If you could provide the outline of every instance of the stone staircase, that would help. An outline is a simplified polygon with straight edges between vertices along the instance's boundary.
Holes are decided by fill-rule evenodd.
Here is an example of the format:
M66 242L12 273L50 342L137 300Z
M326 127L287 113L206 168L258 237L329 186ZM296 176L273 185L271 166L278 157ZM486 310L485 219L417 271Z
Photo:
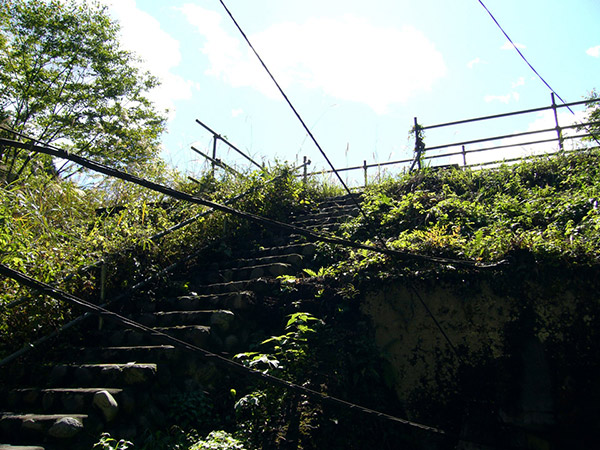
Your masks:
M0 375L4 383L0 391L0 443L0 450L17 449L23 450L90 449L101 432L107 431L119 438L134 439L147 429L158 428L166 423L166 414L175 395L194 390L213 390L229 376L211 362L169 345L165 345L138 331L123 328L94 319L88 319L69 340L70 344L35 362L17 363L4 369ZM267 243L256 243L254 251L237 254L220 262L201 263L185 274L175 274L175 278L185 282L188 292L184 295L167 295L156 301L136 297L120 308L120 312L145 325L221 355L228 356L247 350L260 323L255 319L261 305L274 289L279 290L278 276L298 274L311 261L317 246L297 236L284 236ZM359 214L353 200L348 195L324 201L315 212L310 212L291 218L295 225L325 231L333 231L344 221Z

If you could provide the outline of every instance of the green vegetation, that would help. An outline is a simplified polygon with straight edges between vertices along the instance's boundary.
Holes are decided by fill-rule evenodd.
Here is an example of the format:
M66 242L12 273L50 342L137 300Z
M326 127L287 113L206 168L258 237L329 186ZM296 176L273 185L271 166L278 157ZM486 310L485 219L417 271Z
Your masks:
M539 263L554 265L565 264L583 266L596 265L600 258L600 171L598 167L600 156L594 149L549 157L541 157L512 166L504 165L494 169L476 171L453 169L426 169L369 187L364 194L363 208L368 215L358 217L340 230L343 237L364 242L379 244L383 241L392 248L407 252L492 263L528 255ZM328 271L335 274L354 272L370 265L392 268L384 263L391 260L381 255L362 250L350 252L350 258L340 258L336 250L330 249L336 262Z
M171 264L200 247L218 246L223 251L239 242L249 242L248 236L257 237L257 228L247 221L220 213L213 213L199 218L186 227L157 240L151 236L207 210L198 206L183 204L120 181L107 182L100 188L83 188L70 181L40 175L30 179L27 184L14 183L4 188L0 203L0 261L45 282L58 283L60 287L85 298L96 299L100 296L100 267L95 267L83 272L63 283L65 277L103 258L107 265L107 298ZM210 172L199 178L200 184L178 181L169 183L179 189L223 202L242 193L247 193L233 204L236 208L263 216L281 219L296 208L305 208L322 195L315 185L304 186L286 166L278 166L272 169L248 174L244 180L229 177L217 178ZM0 318L0 355L5 355L58 327L74 315L68 306L47 298L41 298L3 277L0 281L0 305L7 305L22 298L31 300L13 308Z
M147 93L159 83L156 78L139 69L138 59L132 54L122 49L118 39L119 25L108 16L107 8L87 1L31 0L9 0L0 3L0 124L13 130L49 144L60 142L61 147L98 161L122 168L149 167L155 162L159 151L160 136L164 129L166 118L148 99ZM36 172L69 175L81 170L69 164L57 166L49 156L35 155L25 150L0 147L0 180L11 182ZM12 133L0 130L0 136L13 138Z

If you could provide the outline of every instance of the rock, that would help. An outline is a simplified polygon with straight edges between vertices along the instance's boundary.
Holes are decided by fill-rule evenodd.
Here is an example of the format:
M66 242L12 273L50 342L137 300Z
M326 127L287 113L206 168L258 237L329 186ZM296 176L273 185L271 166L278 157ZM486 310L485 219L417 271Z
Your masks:
M121 401L123 409L123 411L127 414L131 414L135 412L136 408L136 404L135 400L133 396L126 392L121 393Z
M95 393L93 399L93 404L100 409L106 421L107 422L111 422L117 416L119 409L119 405L111 394L107 390L103 390Z
M230 335L225 338L224 342L224 346L226 350L226 351L230 351L238 347L239 343L239 339L234 335Z
M71 438L78 434L83 428L83 424L78 420L72 417L64 417L59 419L52 425L48 431L48 434L52 437L62 439L66 439Z
M42 407L44 411L48 411L51 410L55 400L55 395L51 392L45 392L42 398Z
M211 326L213 326L224 332L228 331L232 326L235 320L235 315L233 312L224 310L214 312L211 316Z
M81 394L70 393L66 393L61 397L61 402L66 411L70 413L78 412L83 410L85 406L85 396Z
M44 427L43 422L35 420L36 419L27 419L22 422L22 427L25 429L36 432L42 432L44 431Z
M57 365L52 368L52 369L49 376L49 381L51 384L55 384L59 382L66 376L68 371L68 367L65 365Z

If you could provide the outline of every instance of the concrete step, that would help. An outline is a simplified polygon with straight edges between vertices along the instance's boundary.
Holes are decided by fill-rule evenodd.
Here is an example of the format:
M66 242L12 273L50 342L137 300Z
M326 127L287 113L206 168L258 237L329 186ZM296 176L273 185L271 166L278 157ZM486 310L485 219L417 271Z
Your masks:
M13 411L28 411L34 413L85 413L94 406L94 395L100 395L106 392L112 396L118 403L122 403L120 397L123 390L119 388L111 388L95 387L93 388L30 388L12 389L6 395L4 403L6 408Z

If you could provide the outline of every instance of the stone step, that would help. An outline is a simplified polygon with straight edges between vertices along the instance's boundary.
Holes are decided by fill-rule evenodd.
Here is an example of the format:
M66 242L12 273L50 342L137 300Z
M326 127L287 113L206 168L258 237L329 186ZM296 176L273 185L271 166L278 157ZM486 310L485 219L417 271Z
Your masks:
M7 409L40 413L85 413L94 406L95 402L100 405L106 404L106 398L112 398L117 404L121 403L121 394L123 390L119 388L110 388L96 387L94 388L49 388L45 389L37 388L27 388L13 389L7 393L4 403Z
M304 256L297 253L290 253L286 254L279 254L259 257L247 258L242 258L223 264L218 268L222 270L227 269L238 269L247 268L255 266L262 266L277 263L283 263L298 267L302 263Z
M192 284L191 290L202 295L221 294L229 294L238 293L244 291L252 291L257 292L266 289L270 283L264 278L258 278L258 279L234 281L229 282L211 283L207 284L195 281Z
M265 248L258 249L255 254L267 256L272 256L284 254L298 254L304 257L309 256L313 256L315 253L317 248L316 244L312 243L296 243L287 245Z
M358 193L351 194L346 194L334 197L329 198L325 200L318 204L317 208L320 210L330 207L334 206L351 205L355 205L355 201L361 202L362 194Z
M130 362L128 363L84 364L58 364L53 367L46 380L48 387L87 387L110 386L117 388L135 385L146 385L157 381L158 366L154 363L142 363Z
M82 434L88 415L82 414L23 414L17 413L5 412L0 414L0 439L15 442L34 442L44 437L67 440L76 438Z
M312 213L298 215L291 220L296 225L308 220L316 220L333 219L341 217L356 217L360 214L360 210L354 205L345 205L341 206L334 206L322 209Z
M221 308L224 310L231 310L235 311L248 309L255 303L255 296L254 292L246 290L238 290L238 291L209 294L202 294L192 293L188 295L165 299L160 302L156 307L166 310L189 311L197 311L206 309Z
M155 363L174 361L180 352L172 345L149 345L147 346L123 346L101 347L86 347L81 349L77 352L75 357L81 362L92 363L100 363L109 361L115 363L123 363L139 361L151 361Z
M18 446L20 445L15 446L7 444L0 444L0 450L45 450L44 447L36 446Z
M223 310L210 310L199 310L161 311L153 313L145 313L141 315L134 316L133 319L149 327L167 327L181 325L199 325L210 326L216 323L220 323L219 316L225 316L231 319L235 318L234 312Z
M168 344L160 334L150 334L140 331L132 329L120 329L104 333L100 332L102 338L102 342L111 346L132 346L145 345ZM210 326L200 325L179 325L167 327L155 327L154 330L201 347L208 345L210 336Z
M271 263L244 267L236 269L225 269L213 272L205 272L198 275L198 280L205 284L212 284L254 280L261 278L274 277L293 273L296 269L290 264L279 262L273 262Z

